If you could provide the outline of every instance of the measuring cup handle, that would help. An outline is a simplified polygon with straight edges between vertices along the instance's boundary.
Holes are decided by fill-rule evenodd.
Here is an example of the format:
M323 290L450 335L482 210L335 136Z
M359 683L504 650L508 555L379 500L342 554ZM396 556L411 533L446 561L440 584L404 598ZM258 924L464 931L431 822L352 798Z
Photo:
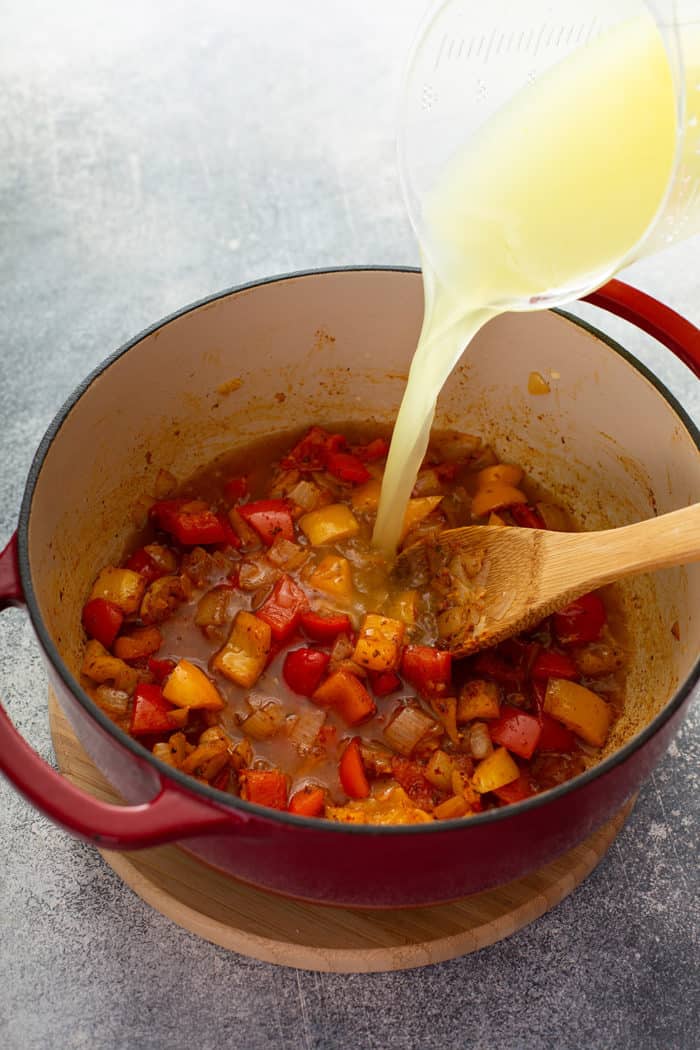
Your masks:
M645 293L617 279L613 279L599 289L585 297L585 301L602 308L634 324L666 346L693 372L696 377L700 377L700 329L671 309Z

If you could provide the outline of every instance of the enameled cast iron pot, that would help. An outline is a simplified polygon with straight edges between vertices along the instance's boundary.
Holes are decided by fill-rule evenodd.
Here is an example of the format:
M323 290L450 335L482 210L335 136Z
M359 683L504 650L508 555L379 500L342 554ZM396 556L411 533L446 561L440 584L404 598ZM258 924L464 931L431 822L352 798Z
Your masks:
M80 686L81 608L98 568L121 553L133 527L132 510L163 466L181 479L222 451L276 429L349 420L391 421L396 412L422 313L421 278L415 270L353 269L292 275L223 293L169 317L118 351L82 384L58 415L38 449L27 484L17 533L0 558L0 606L25 603L45 656L51 684L81 743L129 804L115 807L89 797L52 770L27 746L0 708L0 767L20 791L63 827L98 845L127 850L176 840L205 861L264 888L321 902L397 907L457 898L525 874L584 839L616 811L654 768L682 720L700 674L700 570L675 569L625 585L624 598L632 630L628 704L602 763L567 784L503 810L445 823L393 828L349 827L267 810L215 791L161 764L111 723ZM599 333L561 313L507 314L484 328L442 395L438 422L481 434L503 457L519 463L561 495L585 527L598 528L632 521L700 500L700 457L697 430L670 395L644 368ZM592 296L594 302L634 321L677 353L697 374L700 367L700 332L671 311L617 281ZM552 393L537 398L527 394L527 375L535 369L551 379Z

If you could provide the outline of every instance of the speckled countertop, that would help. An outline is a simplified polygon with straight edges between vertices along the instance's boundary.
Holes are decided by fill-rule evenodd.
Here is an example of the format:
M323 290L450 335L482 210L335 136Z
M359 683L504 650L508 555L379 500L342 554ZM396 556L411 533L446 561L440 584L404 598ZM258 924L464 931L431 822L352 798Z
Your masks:
M82 377L126 338L177 307L224 287L281 271L349 263L416 263L417 253L399 196L392 136L398 78L423 0L303 0L295 5L278 0L119 1L4 0L0 17L0 543L12 533L32 453L56 410ZM499 945L450 963L411 972L371 976L331 976L277 969L224 951L181 931L136 898L90 848L67 837L0 782L0 1046L7 1050L224 1048L390 1048L514 1050L518 1048L689 1048L698 1045L698 713L697 708L646 787L626 828L596 872L552 913ZM14 720L37 750L52 762L46 710L46 679L26 616L13 610L0 623L0 690ZM695 240L636 267L629 278L700 323L699 245ZM606 326L660 375L696 420L700 417L699 385L682 366L621 323Z

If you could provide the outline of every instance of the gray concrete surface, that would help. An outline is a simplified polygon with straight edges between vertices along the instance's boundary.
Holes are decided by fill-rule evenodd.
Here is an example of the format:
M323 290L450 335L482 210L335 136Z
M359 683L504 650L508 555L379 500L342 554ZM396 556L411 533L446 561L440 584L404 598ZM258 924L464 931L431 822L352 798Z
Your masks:
M417 253L399 195L393 141L398 74L424 0L304 0L294 5L275 0L124 1L116 2L4 0L0 14L0 542L10 537L32 453L56 410L82 377L121 342L173 309L223 287L285 270L349 263L416 263ZM0 783L0 1039L3 1050L173 1050L374 1048L517 1050L521 1048L689 1048L698 1045L698 714L696 710L641 795L633 817L598 870L563 904L528 929L476 955L419 971L378 976L326 976L276 969L220 950L176 928L136 898L89 847L71 839ZM13 610L0 622L0 690L14 720L39 753L52 762L46 715L46 679L25 615ZM700 323L699 243L695 240L637 266L629 278ZM699 385L682 366L621 323L605 325L661 375L696 420L700 417Z

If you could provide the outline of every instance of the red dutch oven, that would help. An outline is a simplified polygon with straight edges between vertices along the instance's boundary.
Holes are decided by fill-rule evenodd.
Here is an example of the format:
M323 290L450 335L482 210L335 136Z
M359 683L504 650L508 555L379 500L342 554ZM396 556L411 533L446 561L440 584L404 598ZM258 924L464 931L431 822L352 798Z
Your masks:
M674 569L622 585L630 626L629 697L601 763L568 783L516 805L464 819L410 827L347 826L271 811L219 792L166 767L114 725L80 686L81 608L98 568L121 555L130 536L133 506L149 492L160 466L183 478L219 453L276 429L361 419L390 422L396 413L422 316L422 286L417 270L351 269L296 274L227 291L169 317L124 346L88 377L58 414L40 445L27 481L17 533L0 556L0 607L26 605L47 664L51 685L84 748L128 803L108 805L79 790L40 759L0 709L0 769L31 802L67 830L99 846L127 850L174 842L224 871L264 888L314 901L355 906L407 906L454 899L520 877L583 840L618 810L652 771L680 724L700 676L700 573L696 567ZM563 497L585 528L616 526L700 500L700 448L697 430L674 399L643 366L590 326L560 312L505 315L485 327L448 383L440 403L437 423L476 432ZM700 332L669 309L615 280L589 300L631 321L666 345L697 375L700 369ZM551 394L536 399L527 393L527 375L535 369L550 379Z

